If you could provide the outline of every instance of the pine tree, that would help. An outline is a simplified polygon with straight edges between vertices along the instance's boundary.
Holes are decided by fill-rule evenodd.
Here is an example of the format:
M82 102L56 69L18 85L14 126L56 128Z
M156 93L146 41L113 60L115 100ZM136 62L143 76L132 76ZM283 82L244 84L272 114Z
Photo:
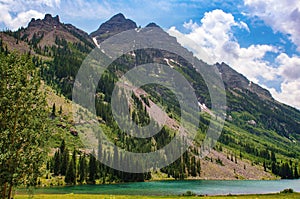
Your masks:
M272 162L276 162L276 156L273 150L271 152L271 160Z
M277 166L275 162L272 162L271 165L271 169L272 173L277 175L278 174L278 170Z
M74 147L72 158L73 163L74 167L75 177L76 175L76 151Z
M297 165L295 165L294 170L294 177L295 179L299 179L299 175Z
M89 155L89 175L88 182L91 184L95 184L96 170L97 169L96 166L97 166L96 163L95 153L93 150L93 153Z
M56 107L55 102L52 107L51 117L52 115L52 117L56 117Z
M69 153L68 149L64 149L64 151L62 155L61 165L60 170L60 174L62 175L66 175L67 169L68 169L69 161Z
M197 169L196 160L195 156L192 156L191 161L191 176L196 177L197 175Z
M265 160L263 163L264 171L267 171L266 164Z
M0 164L0 187L2 195L10 199L13 191L13 186L24 185L31 186L37 184L37 179L40 174L40 169L47 155L43 149L47 147L47 141L50 134L47 132L50 126L48 120L48 113L46 109L46 104L45 95L41 89L41 81L38 70L34 65L31 59L25 55L21 56L13 53L9 53L5 46L5 52L0 54L0 131L0 149L1 153Z
M54 169L54 175L59 175L60 171L61 163L60 151L59 150L55 152L54 157L54 163L53 168L54 166L53 171Z
M59 150L60 148L60 153L63 154L66 147L65 146L65 140L62 140L61 144Z
M62 106L60 106L60 108L58 112L59 115L63 114L62 113Z
M119 166L119 157L117 148L118 147L114 147L113 160L113 162L114 166L118 168ZM118 170L114 169L114 175L118 175ZM116 146L116 142L115 145Z
M84 155L80 157L79 164L79 183L81 183L82 184L86 179L86 175L87 177L86 172L86 165L87 167L86 163L86 159Z
M65 182L68 184L74 184L72 185L76 184L76 177L75 168L74 161L70 161L70 163L69 163L65 178Z
M199 158L197 161L197 171L199 177L201 173L201 163Z

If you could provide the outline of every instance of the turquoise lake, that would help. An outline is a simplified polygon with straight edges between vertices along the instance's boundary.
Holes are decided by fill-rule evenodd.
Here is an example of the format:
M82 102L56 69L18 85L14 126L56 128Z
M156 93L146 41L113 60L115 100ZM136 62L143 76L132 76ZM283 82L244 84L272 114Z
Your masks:
M300 180L279 180L269 181L253 180L238 181L216 180L186 180L184 181L157 181L147 182L125 183L121 184L99 185L86 185L70 186L34 189L34 194L42 193L49 194L66 194L70 193L79 194L102 194L125 195L179 195L191 191L199 195L217 195L238 194L255 194L274 193L279 192L287 188L292 188L295 192L300 192Z

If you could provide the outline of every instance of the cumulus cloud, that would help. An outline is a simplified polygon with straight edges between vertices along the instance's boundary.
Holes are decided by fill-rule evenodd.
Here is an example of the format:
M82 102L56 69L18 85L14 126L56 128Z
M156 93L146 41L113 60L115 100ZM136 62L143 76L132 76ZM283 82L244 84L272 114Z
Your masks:
M276 70L268 64L270 63L263 60L264 57L267 52L278 52L275 47L268 45L253 45L247 48L242 48L232 33L232 27L238 27L250 31L247 24L244 22L239 22L235 20L233 15L220 10L213 10L213 11L205 13L199 24L191 20L183 25L183 26L191 31L187 34L182 34L173 27L167 31L172 35L180 38L179 42L194 52L196 56L211 64L218 62L225 62L234 68L234 69L248 77L251 81L258 82L258 77L262 77L268 80L272 80L275 76ZM203 57L203 50L209 55L209 59ZM188 42L186 41L191 40L195 43Z
M285 79L290 81L299 80L300 82L300 59L299 57L294 55L295 56L290 57L286 54L285 53L281 53L276 59L276 62L280 65L279 70L279 74L285 78Z
M15 30L19 28L20 27L24 26L33 18L42 18L44 14L34 10L30 10L25 12L20 12L17 16L13 18L9 13L9 12L2 12L0 15L0 18L3 19L3 20L7 27L8 27L12 30ZM0 8L1 9L1 5ZM3 8L2 10L3 11Z
M290 105L299 109L300 109L300 81L286 81L281 84L281 92L276 91L274 88L268 88L274 98L283 103Z
M199 23L190 20L182 25L191 32L185 34L180 32L174 27L172 27L168 30L169 34L175 36L179 43L191 50L199 58L211 64L218 62L225 62L252 81L256 83L262 83L258 81L263 79L263 82L276 81L279 76L281 80L277 83L281 86L279 91L267 85L260 85L265 88L269 89L274 98L282 102L298 108L300 108L300 57L295 55L291 57L281 51L274 46L262 44L258 45L251 45L247 48L241 47L239 43L234 36L232 27L238 27L246 30L251 31L245 22L235 20L232 14L219 10L216 10L206 13ZM271 52L277 54L277 56L273 63L266 62L265 57L267 52Z
M284 79L281 85L281 92L279 92L272 88L269 88L270 91L274 98L282 102L298 108L300 108L300 57L296 56L297 55L291 56L291 57L284 53L281 53L281 54L277 56L276 61L277 65L279 65L278 71L278 75L282 77Z
M26 26L32 18L42 18L47 13L51 13L55 15L60 15L64 18L72 19L76 21L77 20L101 19L110 17L114 12L115 7L105 1L104 2L100 2L97 0L83 1L85 0L63 0L65 1L57 0L25 0L27 1L19 0L0 0L0 23L3 23L8 29L15 30L22 26Z
M244 4L248 7L250 12L249 15L256 16L263 20L266 24L273 28L274 31L278 31L289 35L292 42L298 46L298 51L300 51L300 25L299 27L300 21L300 0L286 0L282 1L274 0L244 0Z
M54 8L59 7L60 3L60 0L30 0L26 1L18 0L0 0L0 22L4 23L9 29L15 30L22 26L26 26L29 21L33 18L41 18L44 16L44 12L45 8Z

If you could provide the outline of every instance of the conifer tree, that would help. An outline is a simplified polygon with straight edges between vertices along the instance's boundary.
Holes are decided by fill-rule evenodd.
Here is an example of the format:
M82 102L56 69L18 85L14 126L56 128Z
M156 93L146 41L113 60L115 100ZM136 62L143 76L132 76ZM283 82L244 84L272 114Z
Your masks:
M62 106L60 106L60 108L58 112L60 116L62 113Z
M61 161L60 174L62 175L66 175L67 170L69 163L69 152L67 148L66 148L61 156L62 157Z
M86 175L87 177L86 172L86 165L87 167L86 163L86 159L84 154L83 156L80 157L79 164L79 183L82 184L86 179Z
M75 170L76 164L76 154L75 149L73 153L72 159L69 163L66 174L65 178L65 182L68 184L74 184L72 185L76 184L76 168Z
M89 175L88 182L91 184L95 184L96 170L97 169L96 166L97 166L96 163L95 153L93 150L93 153L89 155Z
M52 117L56 117L56 107L55 102L52 107L51 117L52 115Z
M65 144L65 140L62 140L61 144L59 150L60 148L60 153L63 154L66 147Z
M74 147L72 158L73 163L74 167L73 165L74 169L76 175L76 151Z
M299 179L299 175L297 165L295 165L294 170L294 177L295 179Z
M23 182L29 186L36 185L38 176L40 175L40 169L47 155L43 149L47 147L47 141L49 137L48 128L49 130L48 113L46 109L46 102L44 93L41 90L41 80L39 76L39 72L29 57L25 55L21 56L7 51L7 47L5 47L5 52L0 54L0 131L0 149L1 153L0 158L0 186L2 197L10 199L12 195L13 187L18 185Z
M60 151L59 150L55 152L54 156L53 160L54 158L54 166L53 164L54 175L59 175L60 171L61 163Z

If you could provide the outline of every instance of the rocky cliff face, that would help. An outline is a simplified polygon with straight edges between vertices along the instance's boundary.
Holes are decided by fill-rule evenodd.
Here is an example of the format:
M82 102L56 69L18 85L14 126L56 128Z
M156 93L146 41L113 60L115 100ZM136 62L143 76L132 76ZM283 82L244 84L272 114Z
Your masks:
M45 19L37 19L37 20L33 18L29 24L27 29L35 28L35 27L50 31L55 28L62 28L62 24L60 23L59 16L52 17L50 14L46 14L44 18Z
M92 41L88 34L81 30L70 24L66 25L60 22L59 16L52 17L50 14L46 14L44 19L32 19L28 25L28 27L20 31L20 38L25 41L26 41L30 44L34 43L42 48L45 46L50 46L55 45L55 41L57 38L64 39L68 42L75 43L75 42L80 43L84 43L90 46L94 46Z
M250 81L244 76L236 71L226 64L224 63L220 63L222 64L217 63L216 65L221 74L226 87L228 88L226 89L232 89L247 90L257 94L259 96L266 99L273 99L269 91Z

